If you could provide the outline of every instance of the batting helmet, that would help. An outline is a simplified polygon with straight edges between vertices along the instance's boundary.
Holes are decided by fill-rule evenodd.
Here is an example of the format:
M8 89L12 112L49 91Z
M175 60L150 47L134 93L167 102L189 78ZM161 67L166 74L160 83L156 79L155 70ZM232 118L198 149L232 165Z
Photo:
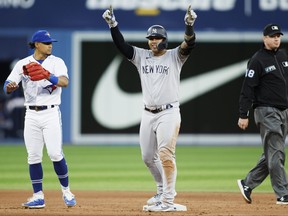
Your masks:
M147 34L146 38L149 39L151 37L157 37L165 39L160 43L158 44L158 48L159 50L166 49L168 46L168 40L167 33L164 27L160 25L153 25L147 30Z

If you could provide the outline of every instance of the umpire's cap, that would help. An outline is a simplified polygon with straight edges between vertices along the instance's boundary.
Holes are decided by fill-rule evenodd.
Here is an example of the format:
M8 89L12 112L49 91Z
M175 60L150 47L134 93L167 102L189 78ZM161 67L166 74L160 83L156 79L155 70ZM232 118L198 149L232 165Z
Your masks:
M279 25L275 24L271 23L273 24L269 24L264 27L263 34L265 36L271 36L277 34L283 35L283 32L282 34L281 29Z
M34 33L32 37L32 41L31 41L32 43L39 42L57 42L57 40L52 38L51 39L50 33L46 30L38 30L38 31Z
M147 34L146 38L149 39L151 37L158 37L162 38L167 39L167 33L164 27L160 25L153 25L147 30Z

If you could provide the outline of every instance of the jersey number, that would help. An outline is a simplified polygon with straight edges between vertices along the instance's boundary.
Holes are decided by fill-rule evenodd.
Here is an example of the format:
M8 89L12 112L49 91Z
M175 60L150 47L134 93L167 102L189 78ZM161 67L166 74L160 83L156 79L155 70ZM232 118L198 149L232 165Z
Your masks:
M255 72L254 70L246 70L245 78L246 77L252 78L254 76Z

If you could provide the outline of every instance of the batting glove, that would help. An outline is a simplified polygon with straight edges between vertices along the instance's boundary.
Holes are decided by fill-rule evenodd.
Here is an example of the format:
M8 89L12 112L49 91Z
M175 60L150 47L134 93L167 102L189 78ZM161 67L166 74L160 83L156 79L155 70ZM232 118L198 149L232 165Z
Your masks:
M105 11L102 16L105 20L111 29L112 28L113 28L117 26L118 24L118 22L116 20L114 15L112 6L110 6L110 8Z
M192 9L190 4L185 15L184 20L186 25L193 26L195 21L197 17L197 15Z

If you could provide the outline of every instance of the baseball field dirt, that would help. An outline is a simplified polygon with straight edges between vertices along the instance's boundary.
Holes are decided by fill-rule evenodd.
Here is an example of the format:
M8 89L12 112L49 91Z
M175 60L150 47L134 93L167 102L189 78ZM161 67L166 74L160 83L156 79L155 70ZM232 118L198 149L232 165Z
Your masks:
M77 199L77 206L70 208L65 207L60 191L45 191L45 201L46 207L43 209L23 209L20 204L25 201L31 195L31 191L0 190L0 216L15 216L64 216L68 215L83 216L129 216L173 215L190 216L237 216L241 215L266 216L280 216L288 215L288 205L275 205L275 195L271 193L258 193L252 194L253 204L246 204L239 193L216 193L182 192L178 192L175 202L187 206L188 211L184 212L143 212L142 208L148 198L154 194L147 192L117 192L79 191L73 191Z

